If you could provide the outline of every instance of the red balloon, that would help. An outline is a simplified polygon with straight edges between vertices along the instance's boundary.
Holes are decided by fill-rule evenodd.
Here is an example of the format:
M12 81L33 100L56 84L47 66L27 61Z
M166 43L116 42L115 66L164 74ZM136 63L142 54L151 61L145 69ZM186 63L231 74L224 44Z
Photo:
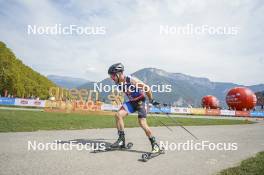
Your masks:
M202 99L202 105L204 108L211 109L215 109L219 108L219 101L216 97L211 95L206 95L208 96L204 96Z
M236 87L229 90L229 91L226 97L226 102L229 107L234 110L250 110L254 108L256 104L257 100L255 93L248 88L242 87Z

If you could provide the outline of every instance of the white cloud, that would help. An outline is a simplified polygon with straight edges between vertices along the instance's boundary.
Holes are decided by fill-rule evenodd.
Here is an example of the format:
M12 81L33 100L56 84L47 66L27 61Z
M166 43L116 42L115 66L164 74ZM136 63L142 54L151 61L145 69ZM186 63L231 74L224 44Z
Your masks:
M214 81L226 81L244 84L264 83L262 76L264 72L262 68L264 66L262 49L264 41L262 15L264 11L264 4L260 1L237 0L231 1L208 1L179 0L153 1L144 0L132 1L92 1L0 1L0 37L24 62L43 74L55 74L81 77L92 80L99 80L106 77L107 68L111 63L121 62L125 64L127 73L131 73L141 68L148 67L156 67L169 71L207 77ZM106 26L106 36L38 36L26 35L27 24L50 25L58 23L63 25L76 24L81 26L92 25L101 25ZM204 35L200 36L168 35L159 35L159 25L182 26L187 24L219 26L239 26L239 33L235 36L214 36Z

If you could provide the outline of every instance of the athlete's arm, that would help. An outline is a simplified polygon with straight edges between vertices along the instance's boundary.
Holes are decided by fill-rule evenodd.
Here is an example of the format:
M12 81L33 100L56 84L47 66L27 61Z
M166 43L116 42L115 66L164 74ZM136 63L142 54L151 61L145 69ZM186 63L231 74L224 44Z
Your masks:
M132 79L131 77L131 82L130 80L131 84L132 84L138 88L142 88L148 97L149 101L152 101L153 99L153 97L152 92L150 87L138 79L133 77Z

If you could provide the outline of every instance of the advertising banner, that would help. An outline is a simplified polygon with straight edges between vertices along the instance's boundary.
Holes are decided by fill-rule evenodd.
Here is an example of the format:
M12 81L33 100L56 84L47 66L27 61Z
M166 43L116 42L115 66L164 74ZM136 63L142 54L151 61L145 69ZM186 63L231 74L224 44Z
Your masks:
M101 106L101 110L106 111L115 111L119 110L121 106L118 106L110 104L104 104Z
M163 107L159 108L155 107L150 107L149 112L154 113L171 113L171 108L169 107Z
M214 115L212 116L217 115L217 116L220 115L220 110L218 109L206 109L206 115Z
M15 105L15 98L7 98L4 97L0 98L0 105Z
M205 109L201 108L191 108L191 114L200 115L204 115L206 113Z
M251 113L250 111L250 116L253 117L259 117L264 118L264 111L252 111Z
M235 116L235 111L231 110L220 110L220 115L227 116Z
M18 106L23 106L38 107L45 107L45 102L47 101L43 100L27 99L16 98L15 101L15 105Z
M171 110L172 113L181 114L191 114L191 112L190 108L176 107L172 107Z
M235 111L235 115L239 117L250 117L250 112L248 111Z

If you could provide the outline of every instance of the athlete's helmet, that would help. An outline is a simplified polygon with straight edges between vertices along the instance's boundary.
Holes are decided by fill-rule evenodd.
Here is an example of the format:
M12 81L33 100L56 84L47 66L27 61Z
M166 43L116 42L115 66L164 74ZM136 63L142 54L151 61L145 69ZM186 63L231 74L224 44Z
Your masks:
M119 72L123 72L124 70L124 65L121 63L116 63L118 64L114 64L109 67L108 72L109 75L118 73Z

